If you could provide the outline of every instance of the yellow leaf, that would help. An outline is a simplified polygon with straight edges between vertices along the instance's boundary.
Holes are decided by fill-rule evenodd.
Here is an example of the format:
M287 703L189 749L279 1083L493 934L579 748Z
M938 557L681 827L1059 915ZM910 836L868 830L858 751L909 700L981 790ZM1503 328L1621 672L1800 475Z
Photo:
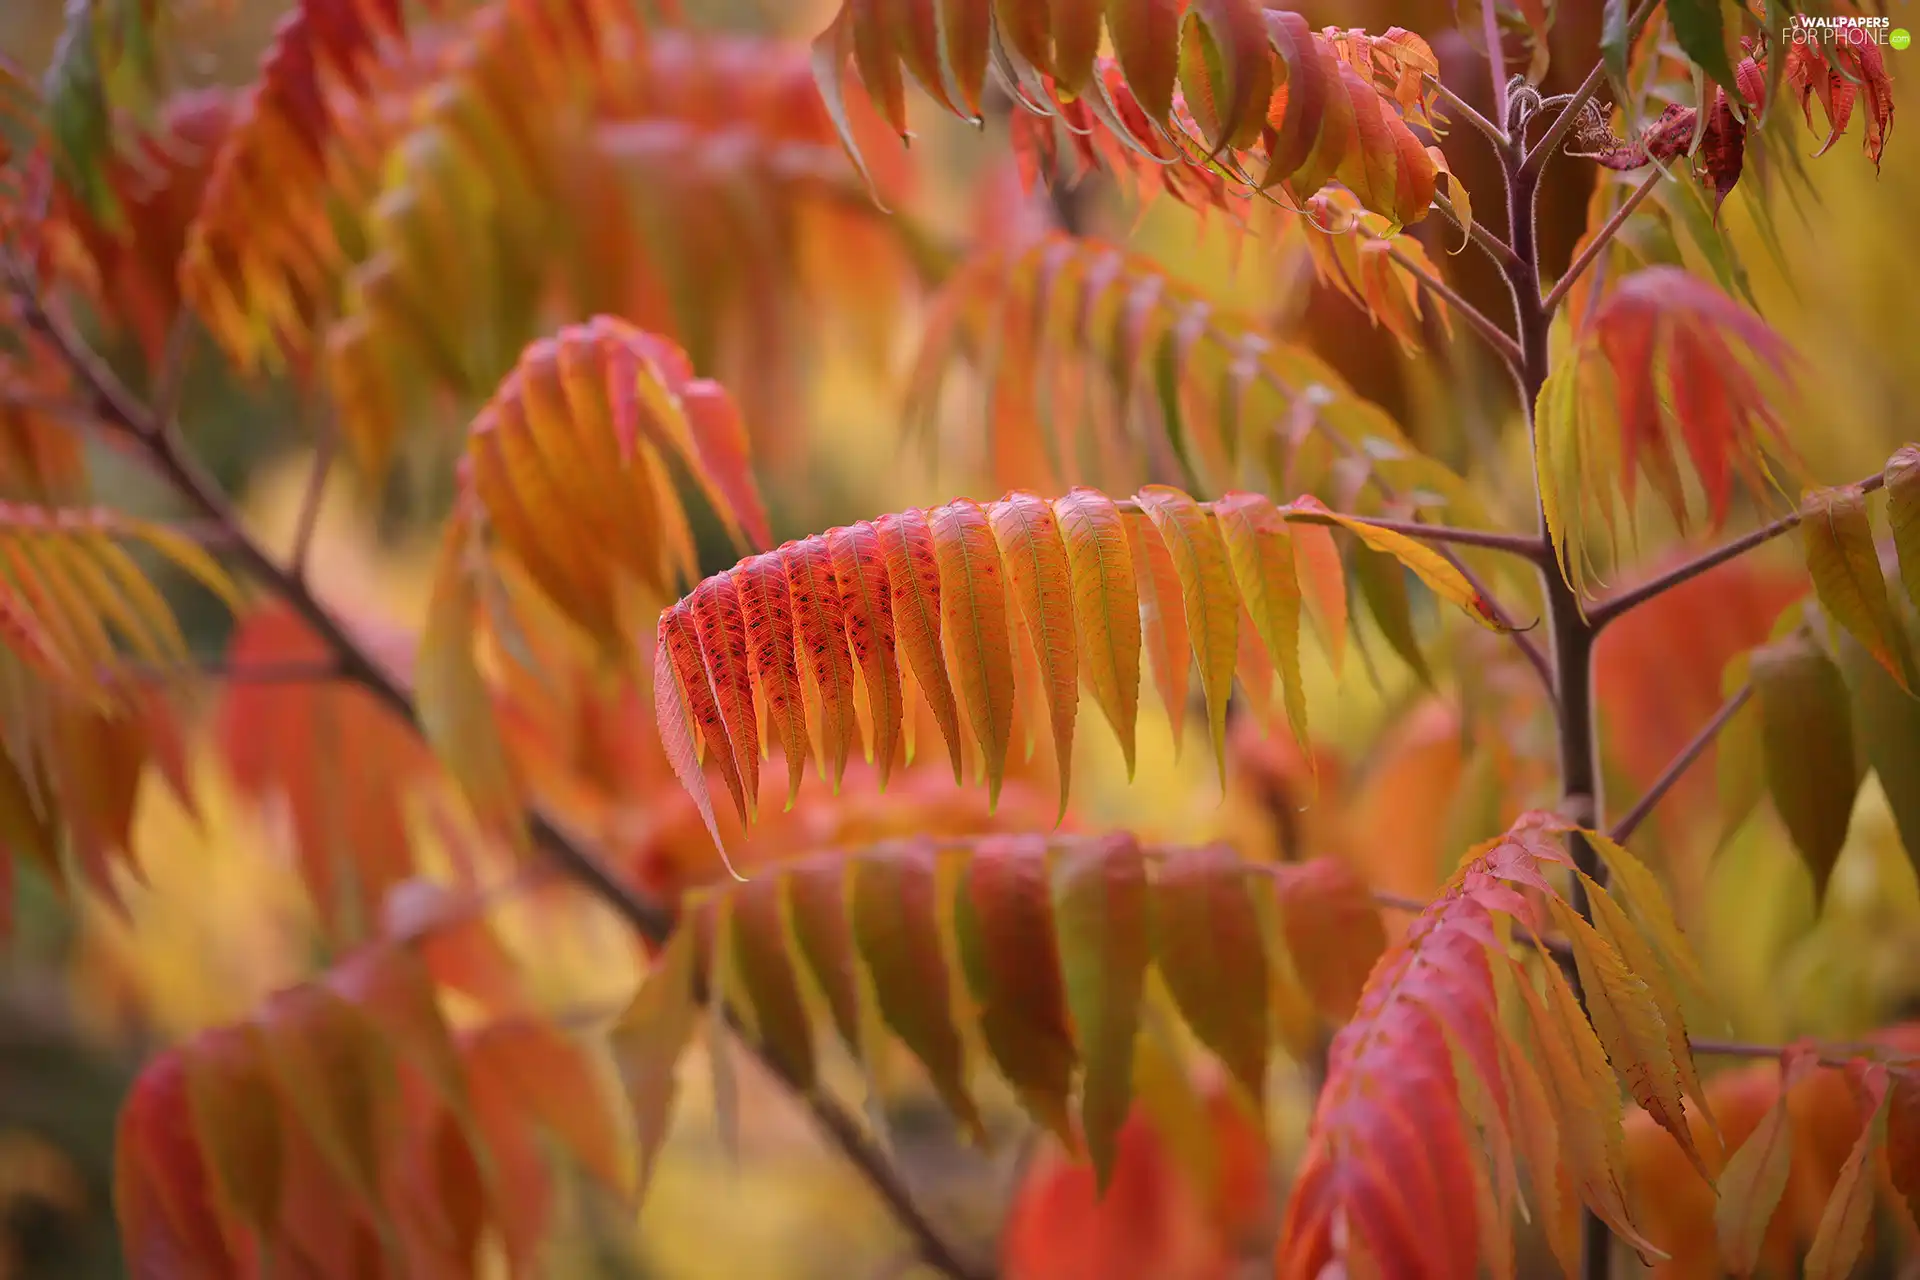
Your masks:
M1787 1094L1816 1066L1813 1056L1790 1049L1782 1056L1779 1096L1741 1146L1730 1156L1718 1182L1719 1197L1715 1210L1715 1227L1723 1266L1735 1275L1748 1275L1758 1267L1765 1234L1786 1189L1794 1146Z
M1810 492L1803 500L1800 530L1808 570L1819 600L1828 615L1850 632L1905 690L1909 690L1912 659L1904 628L1894 612L1885 587L1864 492L1848 488Z
M464 792L476 815L500 830L518 836L524 825L522 793L499 733L488 688L476 664L472 647L479 606L472 567L469 563L471 528L465 518L457 515L448 526L435 576L431 602L415 665L415 702L422 732Z
M961 698L985 757L990 803L997 804L1012 727L1014 684L1003 564L986 515L977 503L963 499L930 512L936 558L940 567L943 631L951 652L950 668L959 682Z
M1571 942L1592 1027L1620 1077L1638 1103L1679 1142L1702 1177L1711 1184L1712 1178L1693 1144L1682 1101L1680 1069L1676 1065L1660 1003L1642 977L1631 970L1615 947L1566 903L1556 898L1552 903L1553 913ZM1629 934L1633 931L1622 917L1617 923Z
M1187 494L1165 486L1148 486L1140 491L1137 498L1168 548L1179 579L1190 642L1199 661L1202 688L1207 705L1216 763L1223 788L1226 780L1225 748L1227 706L1238 656L1239 605L1219 527L1204 507Z
M1069 559L1052 506L1032 493L1014 492L987 507L987 515L1021 613L1047 699L1060 783L1059 816L1065 818L1070 785L1073 739L1078 700L1076 633Z
M1112 500L1095 490L1077 487L1053 503L1068 557L1081 670L1095 699L1120 742L1129 781L1134 777L1140 670L1141 627L1138 590L1125 522Z
M1308 743L1307 714L1300 663L1301 586L1296 571L1293 541L1273 504L1258 495L1231 492L1213 504L1241 596L1281 680L1283 701L1294 736L1303 747Z
M1404 534L1383 528L1353 516L1331 511L1312 497L1301 497L1284 510L1288 519L1337 524L1353 533L1374 550L1394 556L1439 596L1459 606L1490 630L1506 630L1493 615L1490 603L1478 593L1459 568L1434 549Z

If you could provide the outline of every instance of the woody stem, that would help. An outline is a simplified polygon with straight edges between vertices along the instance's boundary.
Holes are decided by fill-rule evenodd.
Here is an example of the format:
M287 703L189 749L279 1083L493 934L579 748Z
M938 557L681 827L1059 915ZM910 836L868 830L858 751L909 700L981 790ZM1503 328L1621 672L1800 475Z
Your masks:
M1596 631L1550 554L1541 563L1550 640L1561 778L1562 813L1579 828L1598 829L1603 821L1598 769L1592 662ZM1517 370L1518 387L1530 430L1534 427L1534 408L1548 373L1548 339L1550 316L1543 299L1535 213L1540 174L1518 135L1502 154L1507 179L1509 238L1519 262L1508 274L1522 359ZM1583 1280L1604 1280L1609 1275L1613 1234L1590 1209L1583 1217ZM1588 841L1577 833L1568 836L1569 854L1577 869L1602 886L1607 872ZM1575 877L1569 900L1582 917L1591 920L1592 909L1581 878ZM1538 526L1543 546L1550 536L1542 502ZM1576 991L1580 990L1577 971L1568 975Z

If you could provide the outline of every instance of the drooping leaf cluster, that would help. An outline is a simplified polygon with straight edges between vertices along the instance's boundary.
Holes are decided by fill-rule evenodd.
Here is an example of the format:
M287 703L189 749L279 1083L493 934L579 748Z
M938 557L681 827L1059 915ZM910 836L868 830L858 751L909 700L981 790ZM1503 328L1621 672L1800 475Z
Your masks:
M1685 1102L1705 1103L1683 1017L1684 1002L1706 997L1707 985L1651 872L1616 843L1586 832L1615 882L1610 891L1575 869L1559 839L1567 824L1548 815L1530 813L1505 834L1468 853L1446 888L1374 969L1352 1020L1335 1038L1304 1162L1295 1182L1278 1248L1276 1275L1307 1277L1361 1259L1384 1274L1513 1275L1512 1224L1517 1204L1526 1204L1566 1275L1580 1275L1580 1203L1650 1259L1659 1252L1635 1228L1623 1181L1622 1089L1680 1142L1702 1177L1712 1179L1720 1153L1696 1148ZM1585 1005L1545 944L1551 928L1563 934ZM1590 924L1551 879L1564 871L1586 890Z
M747 443L737 409L719 384L694 376L684 353L671 343L605 316L530 345L471 426L460 468L456 510L446 529L416 675L418 704L425 734L483 815L517 826L523 798L498 733L474 641L482 619L507 648L525 648L488 557L497 554L509 558L597 651L617 664L629 663L641 625L633 610L669 597L674 583L697 576L687 518L670 466L691 475L737 541L766 542L766 519L747 461Z
M831 1039L872 1078L891 1039L905 1044L963 1127L983 1132L969 1081L983 1052L1034 1119L1074 1150L1085 1150L1104 1182L1114 1160L1114 1140L1134 1098L1137 1037L1177 1052L1180 1024L1223 1065L1257 1116L1274 1047L1308 1053L1323 1022L1345 1019L1386 942L1377 909L1351 871L1332 859L1289 865L1248 863L1224 846L1146 848L1127 835L1055 837L1031 835L957 841L928 838L796 858L748 881L690 895L680 927L615 1034L638 1089L644 1168L664 1136L674 1099L674 1071L707 1006L717 1032L725 1012L804 1088L821 1080ZM724 1054L724 1033L707 1037L709 1056Z
M1679 462L1684 454L1714 530L1722 527L1728 515L1736 476L1758 497L1779 488L1767 458L1798 468L1779 412L1782 391L1794 388L1795 354L1764 321L1699 278L1676 267L1653 265L1615 283L1572 337L1573 348L1545 379L1536 408L1536 471L1545 517L1564 572L1577 588L1590 579L1594 555L1588 533L1596 527L1608 536L1607 562L1619 562L1620 532L1633 530L1636 489L1643 476L1680 529L1690 524L1690 500Z
M1132 762L1143 649L1178 741L1191 667L1197 661L1216 761L1224 776L1227 703L1236 674L1271 699L1273 675L1295 737L1307 737L1299 653L1305 593L1300 562L1326 562L1324 552L1299 553L1300 526L1340 525L1373 549L1395 556L1438 594L1498 629L1491 607L1452 561L1406 535L1301 499L1283 508L1255 494L1232 493L1207 504L1168 486L1147 486L1125 505L1082 487L1052 502L1020 490L987 505L964 499L930 510L912 509L785 544L711 578L661 615L653 673L661 733L683 783L701 804L717 842L699 750L715 760L743 824L757 806L763 741L781 743L793 794L810 755L836 784L864 729L855 690L865 693L865 744L883 779L897 753L905 687L917 685L937 718L958 782L968 750L959 725L964 712L990 796L998 794L1019 696L1046 711L1059 763L1064 811L1081 685L1091 694ZM1265 654L1242 644L1244 614Z
M116 1200L129 1254L138 1267L186 1268L205 1275L264 1276L291 1265L315 1276L354 1277L473 1274L496 1246L513 1275L538 1275L558 1196L552 1141L609 1191L631 1193L635 1177L630 1122L604 1049L565 1033L519 986L515 963L468 904L427 888L382 937L340 958L324 978L273 994L250 1020L210 1028L162 1053L141 1075L119 1118ZM458 993L484 1012L457 1025L442 1010L446 992Z
M1147 465L1162 464L1198 492L1252 482L1277 491L1316 492L1341 510L1414 507L1456 524L1477 525L1486 521L1478 499L1457 475L1416 448L1388 415L1350 389L1325 361L1299 345L1277 341L1252 320L1224 308L1139 255L1091 239L1057 234L992 247L964 261L938 296L909 384L907 415L913 429L933 434L941 420L942 393L962 367L977 370L985 420L983 469L1005 484L1049 477L1105 476L1123 484ZM1353 248L1354 287L1398 334L1419 320L1400 278L1380 275L1381 260L1368 240Z
M1770 643L1738 659L1728 672L1729 681L1748 680L1754 698L1729 731L1754 735L1760 750L1736 756L1722 775L1734 816L1742 816L1763 791L1770 795L1812 879L1816 895L1823 895L1849 833L1856 796L1869 770L1878 776L1909 859L1920 867L1920 798L1915 750L1920 748L1920 702L1914 695L1920 612L1920 449L1908 444L1894 454L1883 473L1890 546L1882 547L1870 509L1871 495L1862 485L1809 491L1795 514L1815 604L1784 616Z
M1439 71L1432 49L1420 37L1396 27L1377 37L1360 30L1313 31L1300 15L1247 0L1210 0L1191 4L1138 0L1053 7L975 2L946 6L913 0L896 15L859 3L846 3L814 48L823 96L843 114L841 77L850 63L883 116L903 138L907 133L904 87L909 78L953 113L978 121L990 66L1001 73L1022 109L1056 119L1074 136L1083 161L1106 155L1133 169L1160 167L1170 191L1209 190L1224 182L1262 194L1278 187L1297 206L1336 178L1367 208L1401 225L1425 218L1435 189L1436 164L1409 126L1429 121L1430 97L1421 77ZM843 138L863 166L858 142L843 129ZM1113 50L1111 59L1099 56L1103 31Z

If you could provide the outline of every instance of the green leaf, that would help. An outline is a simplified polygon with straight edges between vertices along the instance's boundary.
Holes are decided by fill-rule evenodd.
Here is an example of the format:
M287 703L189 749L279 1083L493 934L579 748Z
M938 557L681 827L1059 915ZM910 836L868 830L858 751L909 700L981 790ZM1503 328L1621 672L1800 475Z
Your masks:
M1627 64L1631 49L1631 43L1628 32L1629 0L1606 0L1602 22L1601 49L1603 63L1617 102L1628 102L1631 96L1626 92L1627 80Z
M923 843L861 857L852 866L851 919L855 942L867 965L882 1019L924 1066L947 1107L973 1136L985 1136L981 1117L966 1088L965 1051L953 1018L950 981L939 930L935 856L931 845Z
M1859 732L1859 740L1869 764L1879 778L1909 860L1920 870L1920 701L1896 686L1883 668L1852 637L1842 635L1838 645L1839 664L1853 692L1852 706Z
M1883 666L1904 691L1909 690L1912 658L1904 631L1887 595L1864 493L1850 487L1809 493L1803 505L1804 517L1800 527L1807 566L1820 602L1830 617L1846 629Z
M1724 25L1720 0L1667 0L1666 9L1682 52L1714 81L1732 93L1739 93L1732 66L1727 57Z
M1757 1269L1764 1235L1785 1191L1791 1168L1793 1139L1786 1094L1817 1065L1813 1055L1790 1050L1782 1056L1779 1096L1740 1148L1729 1159L1718 1181L1719 1198L1714 1217L1723 1266L1733 1274L1746 1275Z
M1414 624L1406 570L1390 555L1357 543L1349 551L1352 571L1374 620L1389 645L1423 684L1431 688L1435 681L1420 647Z
M1890 1095L1886 1065L1876 1063L1865 1068L1855 1086L1871 1108L1862 1130L1838 1174L1806 1257L1804 1273L1808 1280L1842 1280L1853 1273L1872 1223L1876 1198L1877 1170L1887 1138Z
M1294 541L1270 501L1258 495L1232 493L1215 503L1215 512L1238 589L1281 682L1284 705L1294 737L1303 747L1308 744L1307 712L1300 665L1300 627L1303 596L1297 574Z
M1130 836L1118 835L1063 855L1055 871L1053 887L1055 922L1067 999L1085 1069L1082 1102L1082 1126L1098 1187L1103 1193L1110 1181L1117 1152L1117 1136L1131 1105L1134 1046L1149 955L1146 873L1142 851Z
M1860 774L1855 762L1853 734L1845 684L1836 665L1802 633L1753 653L1751 669L1760 710L1766 779L1774 804L1813 880L1816 901L1821 900L1834 865L1845 842Z
M677 1091L678 1066L699 1022L694 989L695 929L682 927L675 932L664 951L655 959L633 1001L612 1032L610 1046L625 1083L634 1115L639 1159L637 1188L644 1194L656 1159L669 1133Z
M251 1022L205 1030L188 1043L182 1054L193 1129L198 1133L211 1178L230 1211L257 1230L270 1231L278 1220L284 1168L278 1102L266 1067L259 1031Z
M783 908L784 876L759 876L738 887L733 897L732 968L737 989L744 995L760 1043L800 1089L811 1089L816 1079L811 1024L801 996L792 960L791 936Z
M118 228L123 214L105 171L113 152L112 120L98 41L96 17L91 0L73 0L42 87L56 174L96 219L109 228Z

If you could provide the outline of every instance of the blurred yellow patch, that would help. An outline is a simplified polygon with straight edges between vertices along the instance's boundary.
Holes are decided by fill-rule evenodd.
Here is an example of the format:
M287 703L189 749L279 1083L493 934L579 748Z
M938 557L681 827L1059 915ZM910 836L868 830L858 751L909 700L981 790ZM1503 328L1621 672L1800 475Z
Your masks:
M417 631L424 621L436 544L433 538L416 535L399 545L382 543L375 535L376 515L345 465L336 465L330 472L308 552L307 575L317 594L329 604L353 613L366 614ZM302 454L261 472L250 485L242 513L249 527L283 558L291 553L312 465L311 455Z
M81 930L73 978L81 1008L108 1026L144 1025L170 1037L251 1015L264 995L307 976L312 966L313 916L301 882L270 822L241 798L204 744L191 747L190 776L199 811L198 821L156 777L144 784L133 831L145 884L122 872L121 894L127 909L124 917L94 897L81 904Z

